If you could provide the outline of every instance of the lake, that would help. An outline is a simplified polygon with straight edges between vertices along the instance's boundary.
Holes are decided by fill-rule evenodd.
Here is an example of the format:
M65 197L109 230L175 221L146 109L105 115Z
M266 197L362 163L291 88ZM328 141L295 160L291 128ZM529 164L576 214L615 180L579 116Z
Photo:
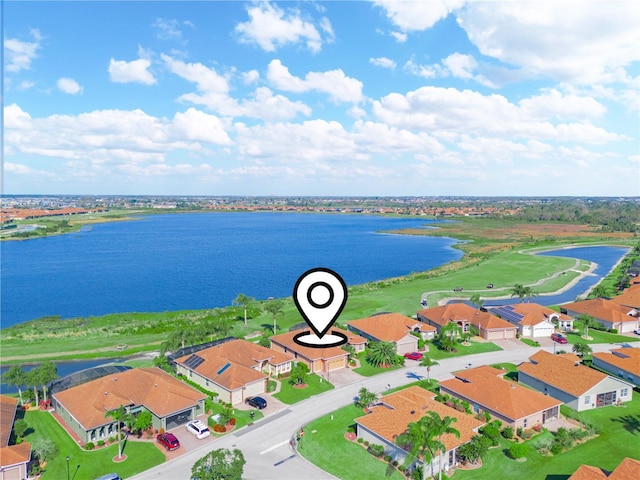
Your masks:
M132 221L97 224L76 233L22 241L2 242L0 301L3 327L46 316L59 316L63 318L96 316L119 312L150 312L210 308L228 306L239 293L259 299L290 296L296 280L306 270L316 267L328 267L339 273L349 286L431 269L461 258L462 252L452 247L459 242L450 238L385 234L379 232L437 224L426 219L336 214L308 214L268 212L194 213L148 215Z

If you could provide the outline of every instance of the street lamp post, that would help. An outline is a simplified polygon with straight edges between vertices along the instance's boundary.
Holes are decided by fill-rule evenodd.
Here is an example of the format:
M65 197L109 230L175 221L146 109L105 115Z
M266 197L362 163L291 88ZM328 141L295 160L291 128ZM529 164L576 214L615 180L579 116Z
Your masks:
M67 472L67 480L70 480L70 472L69 465L70 457L68 456L66 456Z

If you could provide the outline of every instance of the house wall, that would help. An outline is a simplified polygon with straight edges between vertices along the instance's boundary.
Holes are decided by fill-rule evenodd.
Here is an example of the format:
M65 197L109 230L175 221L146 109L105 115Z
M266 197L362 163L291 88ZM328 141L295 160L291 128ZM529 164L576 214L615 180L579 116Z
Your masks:
M418 338L412 335L407 335L400 340L396 343L397 353L402 356L405 353L415 352L418 348Z
M95 442L101 439L104 440L117 433L117 424L114 422L108 424L94 429L85 430L84 426L80 425L75 419L64 407L63 405L56 401L55 404L55 410L69 428L80 437L83 444L91 441ZM91 438L92 431L95 435L95 438Z
M0 467L0 480L22 480L27 478L27 464L25 463L11 466L4 466Z
M614 328L618 330L618 333L628 333L633 332L637 327L638 329L639 321L636 319L635 321L619 322L612 322L599 318L595 318L595 321L605 328ZM573 317L576 317L580 315L580 312L573 311L571 310L567 310L567 314Z
M631 401L632 397L633 385L621 381L613 377L608 377L589 390L581 397L578 411L582 411L597 408L596 405L597 395L603 393L615 391L616 393L616 404L618 401L625 402Z
M176 367L178 374L183 374L187 378L204 388L210 391L218 394L218 399L227 403L231 402L232 404L231 392L223 387L211 381L197 373L190 370L179 364Z
M505 329L495 330L487 330L480 328L479 331L481 337L487 340L497 340L504 339L515 338L516 334L516 329L509 330Z
M635 386L640 387L640 376L634 374L626 370L621 369L602 360L593 356L593 365L606 371L611 374L631 383L635 384Z
M535 338L546 337L550 337L554 333L555 327L552 323L546 322L542 322L536 325L533 325L532 337Z
M518 371L518 379L519 383L522 383L554 398L562 402L569 407L575 410L578 410L578 402L579 398L562 391L535 378L519 370Z

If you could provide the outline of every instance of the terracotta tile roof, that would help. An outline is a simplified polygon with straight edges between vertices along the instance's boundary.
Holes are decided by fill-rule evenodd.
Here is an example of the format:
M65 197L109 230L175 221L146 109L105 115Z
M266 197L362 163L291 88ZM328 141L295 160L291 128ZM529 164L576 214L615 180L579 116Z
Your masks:
M603 470L599 468L586 465L581 465L574 473L574 474L570 476L568 480L607 480L607 475Z
M599 298L587 300L561 305L569 311L574 311L580 313L588 314L597 319L612 323L629 322L638 322L638 317L628 314L634 312L638 313L633 308L622 306L610 300Z
M8 445L11 432L16 412L18 399L4 395L0 395L0 447L4 447Z
M462 396L467 399L514 421L551 408L555 406L560 406L562 402L502 378L505 372L488 366L483 366L453 373L456 378L439 382L441 389Z
M570 476L568 480L640 480L640 460L633 459L626 457L621 462L612 472L608 474L603 470L599 468L587 465L582 465L576 470L574 474Z
M555 316L562 320L574 320L567 315L555 311L545 306L535 303L518 303L512 305L514 311L524 316L519 323L521 325L536 325L546 320L550 321L551 316Z
M618 349L612 349L611 353L603 352L597 352L592 354L592 357L597 358L611 365L631 373L639 377L640 377L640 348L620 348Z
M403 338L416 328L423 332L432 332L437 330L432 326L400 314L394 313L388 313L355 320L348 321L347 324L367 334L380 341L386 341L397 342Z
M608 375L570 360L557 355L541 350L529 358L530 362L524 362L518 366L518 370L571 395L578 397L608 377Z
M302 346L293 341L294 336L304 331L310 331L310 329L304 329L280 334L270 337L271 341L287 348L288 351L295 352L311 360L326 359L348 355L348 353L340 347L318 348ZM348 344L363 344L369 341L365 338L353 333L338 328L332 327L329 331L336 331L345 335L348 339Z
M430 320L439 325L443 326L451 321L458 322L458 321L469 322L475 327L487 330L504 329L514 330L518 328L506 321L487 312L483 312L463 303L453 303L445 305L426 309L418 311L419 315Z
M609 476L609 480L640 480L640 460L629 458L625 458L616 468Z
M633 308L640 309L640 284L633 284L623 292L621 294L611 298L611 302L620 305Z
M197 404L199 400L206 398L205 395L173 377L159 368L138 368L112 374L51 395L87 430L102 425L111 423L110 419L105 418L105 412L116 409L121 405L142 405L160 417L186 409Z
M280 352L240 339L235 339L194 353L204 360L194 369L184 363L192 355L186 355L177 359L176 362L188 369L193 371L231 391L242 387L249 383L264 379L268 376L261 372L262 362L266 362L275 366L292 361L294 356ZM217 374L227 363L231 364L221 374Z
M457 419L452 426L460 432L460 439L452 434L445 434L442 439L447 451L468 442L476 433L477 428L485 424L484 423L467 414L458 411L434 400L434 394L416 386L412 386L381 398L385 405L376 406L372 408L372 413L356 418L354 421L382 437L390 443L395 444L396 437L405 431L409 423L417 421L429 411L435 411L442 417L449 416Z
M31 456L31 443L23 443L19 444L0 448L0 467L6 467L18 464L30 462Z

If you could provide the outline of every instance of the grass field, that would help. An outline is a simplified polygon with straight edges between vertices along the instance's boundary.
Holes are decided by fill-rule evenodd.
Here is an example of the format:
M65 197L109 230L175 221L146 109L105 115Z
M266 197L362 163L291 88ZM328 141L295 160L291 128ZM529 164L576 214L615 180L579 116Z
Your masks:
M306 378L306 382L307 386L304 388L294 388L294 386L290 384L286 378L281 380L281 387L279 392L273 395L276 398L286 404L292 404L303 400L310 397L324 392L333 389L334 386L317 375L313 374L309 374Z
M367 377L391 371L402 367L402 365L391 366L387 368L377 367L367 362L366 358L367 352L361 352L358 356L360 363L360 367L354 368L353 371L363 376Z
M494 351L499 351L503 349L492 342L475 342L471 341L470 345L466 346L459 343L456 346L457 352L449 352L439 349L435 346L431 346L428 355L432 360L438 360L465 355L469 355Z
M39 411L27 411L24 418L31 430L24 440L32 443L42 439L51 439L57 447L57 453L47 460L47 465L42 476L42 480L60 480L67 477L67 467L66 456L70 457L70 470L72 475L77 471L77 479L92 479L111 472L117 472L122 478L127 478L164 462L166 457L153 443L132 441L127 441L122 452L128 457L124 462L115 463L111 460L118 454L118 445L114 444L108 447L92 451L82 450L60 425L56 421L50 413Z

